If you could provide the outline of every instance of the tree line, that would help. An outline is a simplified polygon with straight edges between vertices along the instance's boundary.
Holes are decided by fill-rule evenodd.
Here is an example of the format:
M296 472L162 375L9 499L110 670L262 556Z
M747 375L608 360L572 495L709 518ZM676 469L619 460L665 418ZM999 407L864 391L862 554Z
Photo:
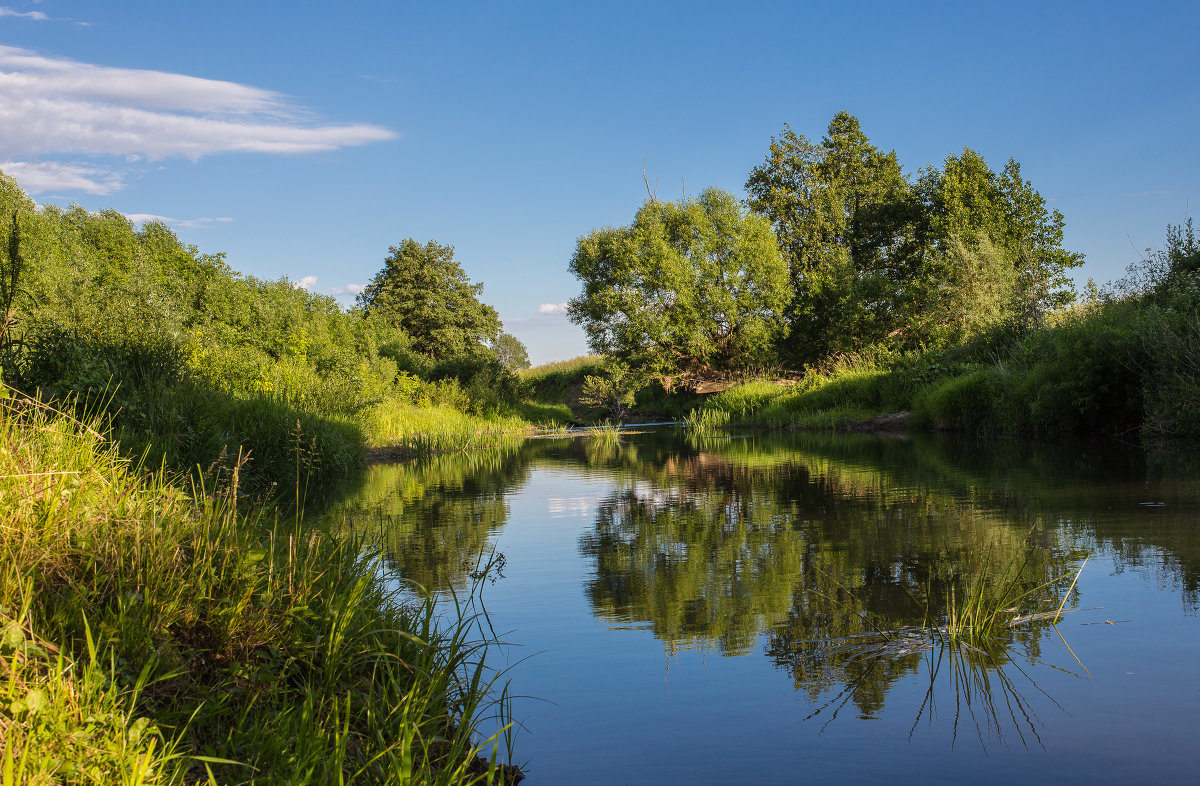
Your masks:
M151 460L185 471L235 460L240 444L254 457L242 478L290 483L301 457L315 479L341 476L362 458L362 443L397 439L374 414L380 409L439 406L481 417L507 413L521 386L512 370L529 364L524 346L505 332L495 310L481 301L482 285L472 283L454 259L452 247L408 239L393 248L354 308L345 309L331 296L305 291L286 279L267 281L236 273L221 253L207 254L183 242L161 221L136 226L120 212L34 204L10 177L0 175L0 375L6 385L64 406L105 407L116 437L131 454L151 448Z
M569 305L569 317L584 328L592 350L657 375L738 371L781 364L806 368L834 356L867 351L894 353L948 346L995 329L1022 331L1039 324L1045 313L1072 303L1076 297L1067 272L1082 263L1082 255L1063 249L1063 215L1051 209L1011 158L998 172L971 148L906 176L894 151L885 153L870 142L856 117L839 111L818 143L788 128L772 140L765 160L748 174L746 203L716 188L672 203L649 198L629 226L599 229L580 238L570 265L584 289Z

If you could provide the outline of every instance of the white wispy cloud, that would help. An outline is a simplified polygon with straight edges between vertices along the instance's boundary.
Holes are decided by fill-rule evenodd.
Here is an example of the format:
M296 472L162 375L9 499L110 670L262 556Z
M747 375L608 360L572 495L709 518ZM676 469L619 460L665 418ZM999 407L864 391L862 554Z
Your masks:
M309 275L303 277L297 281L292 282L292 286L296 289L310 290L316 283L319 277L313 275Z
M22 18L35 21L50 21L50 18L45 13L36 11L24 12L17 11L8 7L0 7L0 17L9 17Z
M230 217L206 217L187 219L179 219L153 214L135 213L137 214L125 214L126 218L135 223L144 223L154 221L160 221L169 225L185 228L195 229L207 227L215 223L231 223L234 219Z
M43 55L23 49L0 44L0 158L29 165L49 164L27 160L48 156L112 157L114 164L104 167L88 161L95 177L73 188L91 193L110 193L118 188L123 176L114 167L144 159L154 161L177 156L196 160L207 155L229 152L296 154L319 152L396 138L393 132L376 124L314 123L310 112L278 93L242 84L161 71L108 67ZM17 173L11 172L28 191L45 190L37 179L27 184ZM82 178L83 164L70 162Z
M342 295L357 295L361 293L366 289L365 285L353 283L349 283L344 286L335 286L330 289L330 294L339 296Z
M1130 193L1129 196L1142 198L1144 197L1168 195L1172 192L1165 190L1148 190L1146 191L1142 191Z
M538 309L538 313L546 315L563 315L567 313L567 303L561 303L557 304L541 304Z
M58 18L54 18L49 16L43 12L37 11L22 12L6 6L0 6L0 18L7 17L35 21L63 22L73 24L80 26L90 26L89 22L82 22L70 19ZM34 0L34 2L40 2L40 0Z
M29 162L8 161L0 163L0 170L17 180L21 187L29 193L41 193L59 191L82 191L86 193L101 195L110 194L121 189L123 184L119 176L106 168L87 164L41 161Z

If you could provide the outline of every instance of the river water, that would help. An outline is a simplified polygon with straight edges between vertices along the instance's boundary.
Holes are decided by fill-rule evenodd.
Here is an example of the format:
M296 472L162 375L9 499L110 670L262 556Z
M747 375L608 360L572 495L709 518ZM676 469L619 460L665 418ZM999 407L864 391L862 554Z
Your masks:
M612 440L583 437L528 441L497 452L374 466L332 515L384 554L388 579L416 582L439 595L466 591L482 553L503 555L481 590L491 624L508 645L492 656L517 694L515 756L533 784L785 783L830 782L1192 781L1200 770L1200 678L1200 454L1183 450L1155 454L1121 444L1071 444L1042 449L1019 442L830 435L694 437L661 428ZM990 632L941 630L950 616L966 616L978 605L1002 610ZM1063 606L1057 626L1045 618Z

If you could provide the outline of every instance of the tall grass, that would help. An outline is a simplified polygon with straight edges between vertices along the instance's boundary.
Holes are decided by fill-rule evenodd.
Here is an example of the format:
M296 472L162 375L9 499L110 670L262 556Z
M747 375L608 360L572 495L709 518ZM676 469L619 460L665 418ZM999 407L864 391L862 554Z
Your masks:
M486 715L505 712L497 674L486 665L487 639L474 623L478 597L468 596L452 615L442 615L431 599L402 605L386 592L358 542L237 506L238 461L218 489L182 491L161 474L126 460L93 426L12 397L0 404L0 649L6 693L0 704L0 782L175 783L208 779L219 783L368 782L465 783L516 777L498 764L500 739L479 740L475 727Z
M532 384L555 377L572 378L596 371L604 359L601 355L589 354L562 361L551 362L517 372L523 381Z
M517 415L497 414L486 416L473 415L450 407L419 407L393 401L385 401L370 409L363 417L365 431L370 445L403 455L421 455L439 452L458 452L493 447L515 439L532 429L532 424Z
M585 355L568 360L551 363L518 372L524 387L535 402L557 404L569 401L572 396L572 388L581 388L586 376L600 374L604 360L603 356L595 355Z
M621 437L620 433L621 431L620 424L606 420L598 425L588 428L586 432L589 439L604 442L615 443L619 442Z
M699 436L707 435L724 428L729 424L732 415L727 411L715 408L704 408L691 411L684 419L684 426L689 432Z
M910 406L914 380L919 374L916 362L902 359L900 367L891 370L859 358L843 358L823 368L811 371L798 381L787 385L769 381L750 381L712 396L688 418L690 423L720 422L769 428L798 428L805 429L838 428L878 415L905 409Z

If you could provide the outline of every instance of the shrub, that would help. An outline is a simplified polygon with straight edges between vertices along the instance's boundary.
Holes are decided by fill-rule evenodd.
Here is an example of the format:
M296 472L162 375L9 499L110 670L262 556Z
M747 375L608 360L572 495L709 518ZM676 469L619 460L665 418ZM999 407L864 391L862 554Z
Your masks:
M997 427L995 412L1002 385L999 372L992 367L934 383L923 391L916 399L913 410L914 425L957 430L989 430Z

